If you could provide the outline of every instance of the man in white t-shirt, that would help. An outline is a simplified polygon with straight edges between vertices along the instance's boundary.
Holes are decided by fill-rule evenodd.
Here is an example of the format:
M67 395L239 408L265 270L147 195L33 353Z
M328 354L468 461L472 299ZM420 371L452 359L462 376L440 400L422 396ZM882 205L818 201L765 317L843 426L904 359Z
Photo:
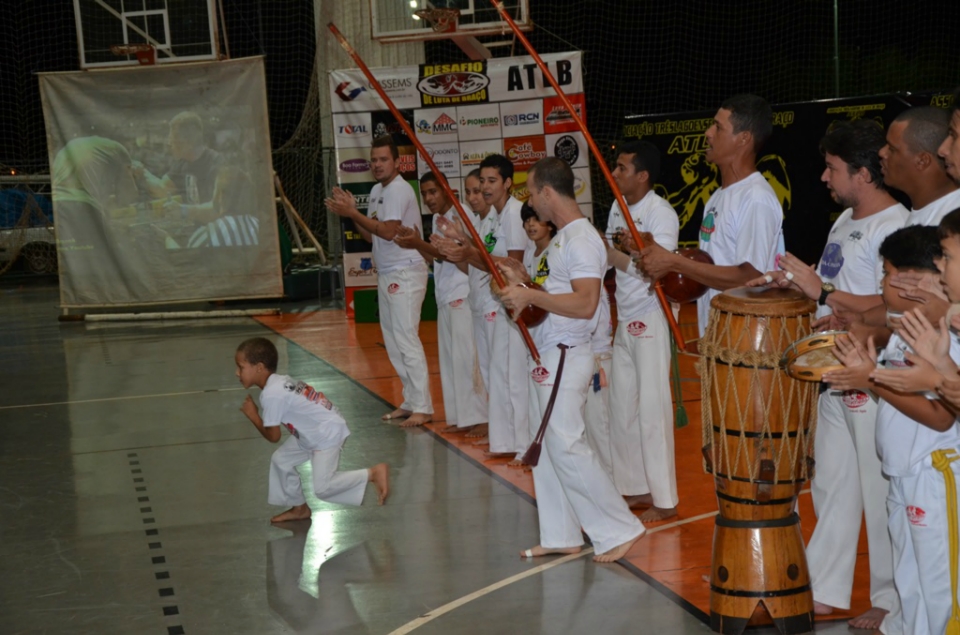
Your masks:
M943 161L938 154L939 148L949 133L950 115L945 110L930 106L910 108L901 114L890 124L886 137L886 143L880 152L884 182L887 187L898 189L910 198L912 209L908 224L937 226L947 213L960 206L960 192L956 183L947 172Z
M393 411L383 416L384 420L406 418L401 427L419 426L431 420L433 411L426 357L419 336L420 313L427 286L428 269L425 261L416 250L402 247L393 242L401 225L415 229L419 235L423 233L420 212L413 188L399 174L399 151L390 136L374 139L371 151L371 169L377 182L370 193L366 217L357 209L353 195L338 187L334 188L332 197L326 200L326 206L333 213L352 220L358 232L367 240L372 242L373 256L378 276L378 298L381 328L388 356L403 385L403 403Z
M670 383L670 332L667 319L649 280L640 273L627 255L608 246L608 263L616 268L616 296L618 323L614 341L611 381L611 448L614 484L631 506L649 506L640 518L641 522L656 522L676 515L678 501L674 449L674 429ZM676 211L652 190L660 171L660 152L652 143L645 141L630 141L619 148L613 175L639 231L650 233L657 244L670 252L677 248L679 221ZM614 202L608 218L606 236L609 245L618 233L626 231L627 225L618 203Z
M414 228L401 227L394 241L402 247L416 249L427 260L434 262L434 278L438 317L437 323L440 375L447 427L443 432L462 431L487 421L487 394L480 374L473 328L473 318L468 299L470 287L468 275L454 264L443 259L437 247L423 240ZM440 217L450 222L457 222L458 214L434 173L429 171L420 177L420 194L425 205L433 214L433 228L436 233Z
M778 255L783 253L782 208L773 189L756 169L757 153L772 132L772 111L766 101L754 95L737 95L726 100L715 115L714 122L705 133L707 148L705 158L719 168L722 186L715 191L706 204L700 231L699 247L713 258L712 265L691 260L655 244L646 246L642 253L642 268L649 278L656 281L671 270L707 285L709 291L697 301L699 330L701 338L707 327L711 299L724 290L744 285L762 272L773 269Z
M866 520L870 565L872 609L848 622L852 628L877 629L890 613L883 630L887 635L895 634L898 621L899 602L893 582L892 550L887 525L886 499L889 486L882 473L876 447L877 399L864 391L823 391L818 401L818 423L815 441L816 475L810 486L818 521L807 551L816 614L849 609L862 515ZM909 214L886 190L881 173L879 153L885 142L883 129L872 120L858 120L834 125L819 144L827 165L821 177L835 200L846 208L834 224L816 271L788 252L780 261L780 270L766 273L777 286L794 286L818 303L819 327L844 328L833 312L862 313L884 305L880 292L883 263L878 249L886 237L903 226ZM767 278L760 278L750 284L764 284Z
M630 511L585 438L583 412L589 381L594 371L594 358L590 344L607 259L602 239L582 213L575 199L572 168L563 160L551 156L536 163L527 174L530 203L542 221L552 221L559 231L550 244L547 267L551 271L540 290L510 284L500 294L507 309L521 310L532 303L548 312L544 321L532 332L543 365L530 360L528 376L538 402L537 412L542 417L553 392L556 396L537 467L532 468L540 523L540 544L520 554L528 559L549 554L580 552L584 531L592 540L596 553L594 561L611 562L623 558L646 529ZM506 260L498 266L505 270L510 283L530 279L521 264ZM531 437L539 425L539 420L530 423ZM554 392L554 384L559 374L562 387Z

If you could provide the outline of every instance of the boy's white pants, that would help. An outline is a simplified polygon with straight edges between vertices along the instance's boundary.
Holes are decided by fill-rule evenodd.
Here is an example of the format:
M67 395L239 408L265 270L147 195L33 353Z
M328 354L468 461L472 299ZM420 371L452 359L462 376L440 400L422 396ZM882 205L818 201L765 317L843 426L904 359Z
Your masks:
M283 506L296 506L305 503L300 476L295 467L310 460L312 471L312 479L315 496L325 502L345 504L357 506L361 505L369 478L368 470L364 469L342 472L337 471L341 447L337 447L324 450L306 450L300 447L298 438L291 436L272 454L269 475L268 504Z
M492 349L494 338L494 332L496 317L498 312L495 310L487 313L477 312L472 312L473 322L474 336L476 340L478 360L480 367L484 385L488 394L490 390L490 381L489 374Z
M917 475L892 478L888 501L889 529L892 539L894 556L894 576L902 607L903 633L944 633L954 611L960 621L960 608L956 577L951 578L951 565L956 576L958 564L958 506L957 483L960 478L960 460L956 449L937 451L925 459Z
M428 273L426 263L421 261L415 265L378 276L378 296L380 323L385 346L390 360L402 383L404 400L399 408L416 413L433 414L433 408L429 385L429 377L425 353L419 338L419 327L421 310L426 291Z
M584 544L580 527L592 540L596 553L604 553L643 534L646 529L629 509L585 439L583 412L588 382L593 373L594 363L592 352L588 345L567 350L561 383L544 438L539 461L533 472L540 528L540 545L545 548L569 548ZM535 435L552 390L561 351L557 347L540 351L543 366L550 375L540 384L529 378L537 403L538 418L530 423L530 437ZM531 372L537 365L531 360L528 367Z
M487 421L487 397L478 361L472 313L465 298L438 305L438 342L441 384L447 424L468 427Z
M652 494L653 506L669 509L678 505L674 442L674 422L670 386L670 330L660 308L632 320L620 321L614 339L612 371L610 375L610 428L614 481L621 495Z
M584 414L586 437L591 448L597 456L605 472L613 479L613 471L610 426L610 389L609 384L595 392L594 377L599 368L603 370L608 382L611 376L612 364L612 357L611 353L594 354L594 373L589 380L586 395Z
M860 391L827 391L820 395L818 406L818 421L815 440L815 476L810 485L817 523L806 551L814 600L839 609L849 609L862 516L865 520L869 553L871 606L891 611L880 628L887 635L898 635L899 603L893 581L893 554L888 530L886 504L890 484L883 475L875 440L877 404L874 398Z
M494 326L494 338L490 362L489 381L489 452L494 453L514 453L521 454L526 451L532 438L528 429L528 376L527 365L528 351L519 330L508 316L506 310L502 308L498 311Z

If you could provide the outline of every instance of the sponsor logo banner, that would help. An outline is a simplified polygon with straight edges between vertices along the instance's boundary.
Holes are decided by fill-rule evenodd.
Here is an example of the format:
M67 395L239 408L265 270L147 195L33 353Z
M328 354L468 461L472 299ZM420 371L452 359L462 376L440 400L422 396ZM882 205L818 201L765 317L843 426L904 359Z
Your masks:
M556 94L549 82L543 75L531 57L522 57L493 59L489 61L489 73L491 80L491 101L517 100L548 97ZM542 58L553 76L566 94L583 93L581 64L582 54L578 52L542 55Z
M414 130L417 136L422 138L426 143L432 137L449 136L456 138L458 132L457 113L456 108L434 108L425 110L419 109L414 111Z
M398 146L399 156L398 168L403 179L410 181L418 181L418 170L417 151L415 145L406 145ZM417 184L413 189L418 190Z
M422 106L437 106L479 103L487 103L490 99L489 85L491 80L487 74L487 62L484 60L450 64L423 64L419 66L419 79L417 84Z
M377 269L373 261L372 252L358 252L354 253L344 253L344 275L346 287L363 287L376 285L377 281Z
M592 194L589 168L574 168L574 191L576 195L576 199L578 203L585 204L592 202Z
M339 148L337 152L337 170L340 183L358 183L374 181L369 162L370 150L368 147L347 147L345 148Z
M465 178L469 172L478 168L483 159L492 154L498 154L503 152L503 146L500 138L486 140L461 142L460 147L461 175Z
M347 112L364 112L388 110L387 106L367 80L363 73L357 69L331 71L329 77L332 111L336 113ZM420 105L419 94L416 87L417 79L415 67L400 67L372 69L372 73L386 93L398 108L412 108Z
M563 159L573 168L589 166L589 148L585 138L580 131L576 132L546 135L546 146L550 155Z
M503 137L510 137L543 134L544 130L543 121L543 100L532 100L500 103L501 119L501 133Z
M543 100L544 124L544 132L548 134L580 131L572 116L559 97L550 97ZM568 97L579 117L586 123L585 97L583 93L578 94L568 94Z
M388 135L390 135L398 146L412 146L413 142L406 134L402 127L389 110L371 113L372 128L372 138ZM401 110L401 115L412 130L414 127L413 114L413 110Z
M462 106L457 108L458 137L462 141L493 139L501 137L501 123L500 108L498 104L482 104L470 106Z
M333 114L333 128L337 147L356 147L369 148L372 141L372 119L370 113L352 113L348 114Z
M451 179L460 177L460 148L459 143L446 143L425 145L426 150L437 167L448 179ZM418 163L419 173L421 176L430 169L429 165L420 157L418 157Z
M504 151L504 155L513 162L516 171L525 171L536 162L547 156L545 140L543 136L529 136L523 137L504 139L503 145Z

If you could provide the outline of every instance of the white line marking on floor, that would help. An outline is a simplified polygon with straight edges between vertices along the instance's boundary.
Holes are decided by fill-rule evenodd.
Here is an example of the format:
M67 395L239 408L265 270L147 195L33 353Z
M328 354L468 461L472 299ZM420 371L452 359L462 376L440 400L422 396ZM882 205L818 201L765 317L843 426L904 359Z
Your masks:
M429 622L468 603L520 580L539 574L560 565L593 553L593 548L587 548L578 553L568 555L507 578L432 610L410 622L393 631L388 635L406 635ZM651 534L715 516L719 513L715 511L680 520L647 530L645 534Z
M244 390L243 386L233 388L225 388L191 391L117 397L111 397L94 399L53 402L33 404L27 404L7 406L0 406L0 410L18 409L27 408L74 404L96 403L101 402L117 401L166 397L192 395L207 393Z

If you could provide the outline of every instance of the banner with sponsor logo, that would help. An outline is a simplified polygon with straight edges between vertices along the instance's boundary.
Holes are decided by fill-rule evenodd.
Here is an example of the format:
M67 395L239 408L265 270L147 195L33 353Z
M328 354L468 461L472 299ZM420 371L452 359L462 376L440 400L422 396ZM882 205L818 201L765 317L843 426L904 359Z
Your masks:
M577 199L585 213L592 218L592 193L589 170L589 147L572 118L531 57L518 57L466 62L372 69L374 76L394 103L455 191L460 192L464 178L490 154L502 154L515 163L514 194L519 200L527 200L526 172L533 163L547 156L559 156L574 168ZM429 169L386 105L358 69L332 71L329 76L339 184L357 197L359 209L365 213L368 194L375 183L369 165L370 143L378 136L392 134L400 152L401 174L419 195L418 178ZM343 223L346 286L376 285L376 269L367 244L349 222ZM546 63L582 118L586 119L581 52L543 55ZM424 206L424 231L429 234L429 212Z
M843 209L831 199L830 193L820 179L825 166L818 144L833 122L869 118L886 128L895 117L909 106L907 101L896 95L877 96L774 105L774 133L760 151L757 166L779 197L784 213L783 230L787 250L809 263L819 262L830 228ZM680 246L697 246L701 232L709 232L711 228L702 226L704 206L714 191L721 186L718 168L705 160L706 141L703 133L712 125L716 110L698 112L626 117L623 137L647 139L660 149L662 160L661 176L655 188L676 210L680 218Z

